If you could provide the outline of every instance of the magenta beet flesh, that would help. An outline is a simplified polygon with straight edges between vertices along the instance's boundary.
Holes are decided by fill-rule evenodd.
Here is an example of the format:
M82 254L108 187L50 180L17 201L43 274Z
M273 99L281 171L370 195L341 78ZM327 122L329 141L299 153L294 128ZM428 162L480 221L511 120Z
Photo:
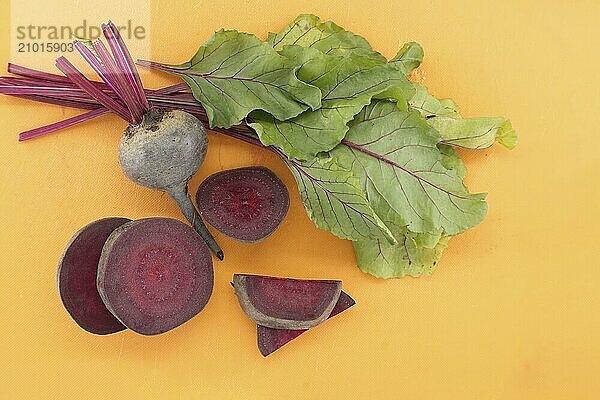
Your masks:
M186 322L200 312L208 302L213 290L213 269L212 260L208 248L200 236L189 226L177 220L166 218L149 218L128 223L115 230L108 239L103 251L99 264L97 284L100 295L110 311L127 327L142 335L154 335L168 331Z
M229 237L246 242L257 242L267 237L275 231L285 217L289 207L289 194L286 187L276 175L268 169L263 167L245 167L216 173L208 177L199 187L196 198L198 207L205 220L216 229Z
M96 282L98 263L101 256L102 249L107 239L115 229L131 220L124 218L106 218L91 223L83 228L74 235L67 247L62 257L58 268L57 277L59 294L65 308L78 325L85 330L92 333L102 335L118 332L127 329L107 309L98 292Z
M280 329L307 329L323 322L331 313L340 295L341 289L341 281L333 280L305 280L241 274L234 274L233 283L240 305L249 317L260 325Z
M287 343L299 336L308 330L299 330L279 329L269 328L261 325L257 325L257 341L259 350L263 356L267 356L283 346ZM355 302L349 295L342 291L339 298L328 319L344 311L354 305Z

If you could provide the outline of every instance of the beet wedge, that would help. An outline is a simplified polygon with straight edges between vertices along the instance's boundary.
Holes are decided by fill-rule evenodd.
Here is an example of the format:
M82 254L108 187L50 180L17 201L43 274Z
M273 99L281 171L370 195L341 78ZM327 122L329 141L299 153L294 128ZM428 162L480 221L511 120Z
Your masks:
M115 229L131 221L125 218L105 218L89 224L78 231L69 242L61 258L58 268L57 277L58 289L61 300L67 311L79 326L88 332L100 335L115 333L127 329L107 308L99 295L96 284L98 264L105 242Z
M223 171L213 174L203 181L198 190L196 196L197 205L203 217L209 224L222 233L234 239L244 242L258 242L269 236L276 230L283 220L289 209L289 192L281 180L268 168L256 166Z
M311 328L325 321L332 311L341 293L341 281L335 280L305 280L243 274L235 274L233 278L233 284L239 303L247 315L258 324L269 328L299 330Z
M279 329L269 328L261 325L257 325L257 342L259 350L263 356L267 356L308 330L299 330ZM328 318L329 319L354 305L355 301L346 293L342 291L336 304Z
M166 218L149 218L131 222L121 226L112 233L105 244L98 266L97 284L100 295L109 310L119 319L122 324L136 332L145 335L156 335L172 329L184 323L199 313L206 305L212 293L214 280L212 259L208 247L202 239L192 228L178 220Z

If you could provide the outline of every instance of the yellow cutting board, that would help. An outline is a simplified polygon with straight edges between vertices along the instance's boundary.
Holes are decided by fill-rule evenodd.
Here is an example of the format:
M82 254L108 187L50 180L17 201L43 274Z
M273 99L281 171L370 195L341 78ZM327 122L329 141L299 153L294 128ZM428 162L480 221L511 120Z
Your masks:
M273 154L212 133L207 161L189 185L193 192L207 175L223 169L258 164L270 167L284 180L292 195L289 215L275 234L260 244L248 245L217 235L226 255L225 261L215 263L215 291L207 309L184 326L158 337L143 337L128 331L100 338L82 331L63 309L55 288L56 263L73 232L93 220L106 216L182 218L167 196L132 184L121 173L117 158L117 142L126 124L111 115L31 142L17 143L17 133L76 114L70 110L0 96L0 340L0 399L9 399L463 399L596 399L600 392L600 253L599 249L600 161L598 146L600 119L600 4L596 1L348 1L318 0L268 2L254 1L137 1L149 13L147 57L174 64L188 60L212 32L223 27L251 32L264 39L269 30L278 30L301 13L313 13L366 37L376 50L391 58L404 41L415 40L423 45L426 56L420 74L434 95L454 98L466 116L508 116L521 137L518 147L511 152L497 145L479 152L460 151L468 166L467 184L473 192L488 192L489 212L483 224L453 239L433 275L419 279L377 280L356 268L351 244L316 228L306 216L291 174ZM308 332L265 359L257 352L255 327L241 311L229 282L235 272L311 278L338 278L358 305ZM14 42L10 23L0 27L0 65L13 59ZM55 0L29 11L38 17L66 13L68 1ZM156 72L142 76L148 88L178 81ZM31 56L30 67L52 68L51 56ZM11 21L10 2L1 2L0 20ZM111 17L115 22L136 15L133 4L128 11Z

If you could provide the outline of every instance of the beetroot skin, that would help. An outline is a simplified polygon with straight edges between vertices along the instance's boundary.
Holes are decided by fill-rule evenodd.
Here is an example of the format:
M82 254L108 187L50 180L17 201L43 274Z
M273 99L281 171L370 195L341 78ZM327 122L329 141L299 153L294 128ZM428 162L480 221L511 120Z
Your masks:
M136 183L149 188L165 191L177 202L183 213L218 258L222 260L224 256L222 251L202 221L188 193L187 182L198 170L205 159L208 143L207 135L203 125L195 116L180 110L167 111L158 109L146 110L140 123L128 126L119 143L119 160L123 171L128 178Z
M289 194L283 182L270 170L264 167L246 167L216 173L208 177L199 187L196 197L198 207L202 215L209 224L224 234L234 239L246 242L256 242L262 240L272 234L282 222L289 208Z
M131 220L124 218L106 218L91 223L77 232L68 244L59 264L57 276L59 294L65 308L78 325L85 330L92 333L102 335L118 332L127 329L107 309L98 292L96 282L98 263L101 256L102 249L107 239L115 229Z
M259 324L270 328L298 330L311 328L323 322L331 313L340 295L341 289L341 281L333 280L305 280L242 274L235 274L233 278L233 285L240 304L242 308L250 318Z
M153 335L163 333L184 323L200 312L208 302L213 290L213 264L208 248L200 236L189 226L177 220L166 218L149 218L128 223L116 229L108 238L99 261L97 281L98 290L102 299L110 311L127 327L142 335Z
M257 325L257 342L259 350L263 356L267 356L302 334L308 330L299 330L279 329L269 328L261 325ZM343 291L341 291L340 296L328 319L344 311L354 305L355 301L347 294Z

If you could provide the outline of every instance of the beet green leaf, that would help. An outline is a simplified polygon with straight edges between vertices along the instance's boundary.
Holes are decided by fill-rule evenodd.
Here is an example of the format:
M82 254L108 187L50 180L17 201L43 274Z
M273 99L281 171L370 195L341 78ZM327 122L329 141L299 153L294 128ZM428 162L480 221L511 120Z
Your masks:
M313 15L309 15L305 14L300 16L281 31L278 33L269 33L268 42L278 51L282 51L286 45L297 45L303 47L310 47L320 51L325 54L335 55L344 52L350 51L358 55L364 56L382 62L386 62L386 59L380 53L376 52L364 38L351 32L345 30L331 21L325 22L321 22L319 18Z
M415 277L432 274L451 236L446 234L440 229L430 233L412 233L404 226L402 217L396 212L376 189L370 180L363 178L364 190L373 209L377 210L377 214L397 239L396 245L385 240L374 239L354 241L353 246L356 254L357 264L362 271L381 278L399 278L407 275ZM459 179L463 179L466 172L465 166L456 152L450 146L440 145L439 147L442 154L442 162L446 168L453 171Z
M415 234L394 226L390 228L393 234L398 238L399 242L394 245L384 240L376 239L353 242L357 264L362 271L380 278L398 278L406 276L418 277L422 275L430 275L433 271L451 237L447 235L441 237L434 247L419 246Z
M433 233L441 229L448 234L456 234L476 225L483 219L487 210L484 194L470 194L462 182L463 178L458 170L449 168L439 147L440 137L436 131L427 125L419 113L415 111L407 112L399 109L392 101L374 101L356 116L350 125L350 129L343 142L329 153L340 166L353 171L365 188L367 180L398 215L400 224L415 233Z
M395 239L387 227L374 212L366 198L365 194L351 171L339 167L332 159L318 157L309 162L302 163L288 160L287 163L296 180L305 209L311 220L321 229L326 230L343 239L362 240L378 238L395 243Z
M348 130L347 123L366 105L370 103L372 98L392 98L398 100L401 107L406 107L406 102L414 93L414 89L403 73L390 65L373 59L357 55L351 52L334 55L326 55L315 49L296 46L286 46L280 53L293 63L301 66L297 71L297 75L300 80L321 89L322 97L320 110L307 111L294 118L284 121L279 120L276 116L261 112L252 113L251 117L254 123L249 124L255 129L264 145L274 145L282 149L289 158L307 160L313 158L317 153L332 150L342 139Z
M262 42L253 35L232 31L220 30L213 35L198 51L190 61L179 65L169 65L141 62L142 65L147 65L181 77L191 88L195 98L200 101L206 110L211 127L228 127L240 123L252 110L264 110L280 120L292 118L309 108L316 109L320 106L321 93L318 89L297 79L295 75L296 66L287 59L281 56L267 43Z
M489 147L496 141L509 149L514 148L517 142L517 135L508 119L501 117L462 118L456 104L450 99L439 100L428 93L427 89L424 85L415 83L416 93L409 103L410 108L419 111L426 120L428 124L439 132L444 143L454 146L470 149L480 149Z
M410 74L413 70L420 66L422 62L424 55L423 50L419 43L413 42L408 42L399 50L397 54L394 58L390 60L390 63L398 68L406 75Z

